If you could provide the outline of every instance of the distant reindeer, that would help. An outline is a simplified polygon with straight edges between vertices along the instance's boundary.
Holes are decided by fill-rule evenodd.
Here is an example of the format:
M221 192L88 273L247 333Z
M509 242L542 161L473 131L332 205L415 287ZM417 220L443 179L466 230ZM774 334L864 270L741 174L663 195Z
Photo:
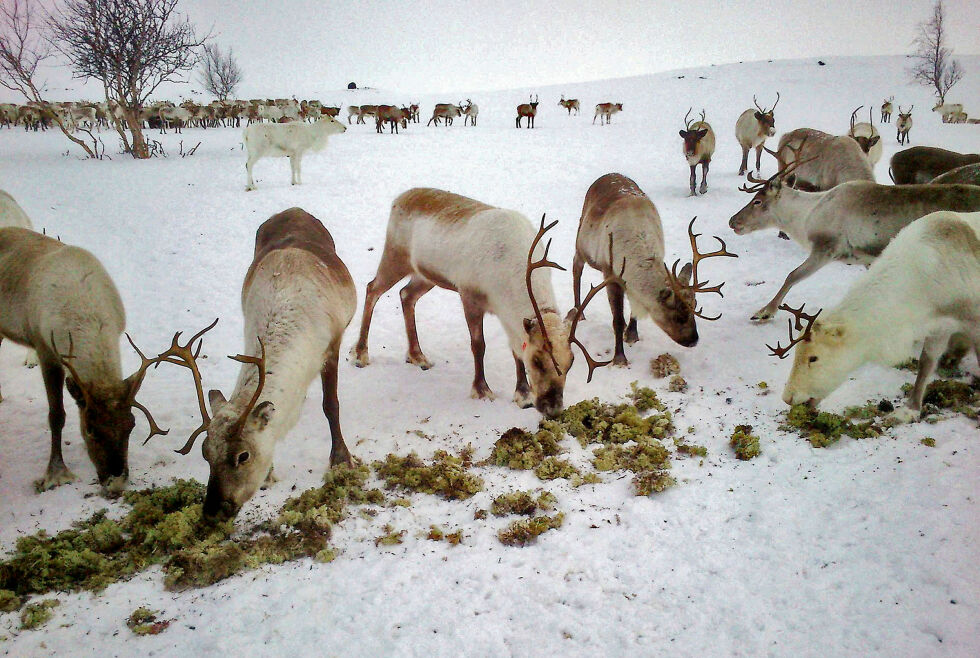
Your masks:
M735 129L737 139L742 149L742 158L738 174L740 177L748 170L748 154L750 149L754 148L756 152L756 171L759 172L761 167L761 155L766 139L775 135L774 109L778 104L780 97L778 91L776 101L771 109L765 109L759 106L755 96L752 97L756 109L747 109L737 119Z
M208 391L211 416L207 414L203 385L197 365L194 344L217 320L182 346L174 335L169 362L189 368L194 381L202 422L178 452L187 455L199 434L206 433L201 451L211 467L203 510L206 517L233 517L261 485L274 483L273 458L276 445L297 423L310 382L319 374L323 397L322 406L331 434L330 466L353 463L342 435L338 394L339 343L356 309L356 290L348 269L337 255L333 238L319 220L299 208L291 208L268 219L257 229L254 256L243 283L241 296L246 353L231 357L242 364L235 389L228 400L219 390Z
M132 407L144 412L150 427L150 436L167 433L159 429L147 409L135 399L148 367L160 359L143 359L142 365L127 379L122 376L119 342L125 327L125 310L115 285L97 258L87 251L24 228L10 227L0 228L0 338L5 339L36 350L47 396L51 446L49 462L39 488L47 489L76 479L62 458L61 440L65 419L63 392L65 386L78 405L81 434L100 483L107 492L119 492L128 479L128 448L130 435L135 426Z
M678 259L670 270L663 261L665 250L663 229L657 208L632 179L617 173L603 175L591 185L585 197L578 230L572 271L576 310L581 304L581 279L585 264L600 271L608 282L606 290L612 312L615 343L613 365L628 366L623 346L624 338L629 345L638 341L637 318L649 316L674 342L690 348L699 341L695 317L711 320L718 319L705 316L696 305L695 293L721 293L722 284L709 287L706 281L698 281L697 266L701 260L714 256L736 256L728 252L723 241L721 250L706 254L698 253L692 220L688 228L694 259L677 272ZM624 315L624 294L630 305L630 318L627 326Z
M564 108L568 111L569 117L574 109L576 115L580 114L580 101L577 99L565 99L563 94L558 104Z
M869 106L869 122L863 122L855 123L857 112L864 106L862 105L855 109L852 113L850 120L850 127L847 134L858 143L862 150L866 155L872 167L877 164L882 155L882 146L880 142L880 134L871 121L871 109Z
M688 118L693 108L690 108L684 118L686 129L678 131L683 140L683 151L690 169L690 196L695 196L696 168L699 163L702 168L702 179L700 191L703 196L707 191L707 184L706 180L710 163L715 147L715 136L711 126L705 121L705 110L701 110L701 119L692 123Z
M461 116L463 112L459 105L444 103L439 103L434 106L432 117L427 123L427 126L434 124L439 125L440 119L444 120L447 127L452 125L455 117Z
M597 117L600 118L600 125L611 123L611 116L623 110L623 103L601 103L596 105L595 109L595 113L593 121L593 126Z
M301 123L269 124L258 123L249 125L244 129L244 143L248 154L246 163L247 181L246 191L255 190L255 185L252 173L254 165L262 157L289 157L291 171L291 184L296 185L301 184L301 164L303 155L308 151L321 151L327 146L328 136L345 132L347 127L330 116L324 115L312 124Z
M527 103L519 105L517 107L516 127L521 128L521 119L525 117L527 118L526 124L529 129L534 127L534 120L537 112L538 102L538 98L536 94L533 99Z
M365 118L370 116L372 117L376 116L377 106L375 105L361 105L359 108L357 123L362 124L366 123Z
M479 107L467 98L465 107L460 103L461 108L464 115L464 126L466 126L468 121L473 126L475 126L479 112Z
M541 250L540 241L555 222L545 227L543 218L537 234L529 220L518 212L489 206L473 199L431 188L414 188L400 195L392 205L384 249L375 278L367 286L359 339L350 354L358 368L369 365L368 337L376 300L406 276L411 278L400 294L408 342L407 362L426 370L432 365L420 348L415 319L416 301L436 286L458 292L469 331L475 371L470 397L478 399L495 398L485 379L483 319L487 312L497 315L505 331L516 368L517 384L513 400L523 409L532 406L550 418L562 411L564 382L573 360L571 344L579 344L589 365L589 381L595 368L610 363L594 361L574 335L578 317L569 325L560 317L548 268L565 269L548 259L548 246ZM594 288L581 305L583 309L602 286Z
M785 349L778 344L771 352L782 359L794 345L798 345L792 370L782 396L786 404L808 404L814 407L841 384L853 370L867 362L895 365L909 357L916 342L923 341L917 376L906 405L892 413L891 419L906 423L919 417L927 384L953 335L965 336L980 363L980 213L958 213L942 211L927 215L903 228L864 275L857 280L838 305L821 316L782 306L796 316L796 327L803 332L794 339L790 320L790 343Z
M385 123L389 123L389 133L398 133L399 123L402 128L407 128L407 115L405 110L394 106L386 105L380 105L377 107L376 120L376 132L383 133L383 127Z
M904 146L909 140L909 133L912 127L913 123L911 115L914 104L905 113L899 105L899 115L896 122L897 134L897 141Z
M948 103L938 102L932 109L933 112L938 112L942 118L942 122L946 123L950 122L953 116L963 112L963 105L959 103Z
M881 114L880 123L890 123L893 106L894 96L891 96L883 102L881 106Z

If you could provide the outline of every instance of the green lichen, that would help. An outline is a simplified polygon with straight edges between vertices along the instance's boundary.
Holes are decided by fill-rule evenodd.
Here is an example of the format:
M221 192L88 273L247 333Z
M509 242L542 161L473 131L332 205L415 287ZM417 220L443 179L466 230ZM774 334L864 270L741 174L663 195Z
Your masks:
M668 353L664 353L651 361L650 366L651 372L654 377L661 379L673 374L679 374L680 370L680 366L677 360L673 356Z
M975 381L971 384L953 380L936 379L928 385L923 400L923 404L930 404L942 409L950 409L958 413L962 413L972 418L976 418L977 412L976 407L980 406L980 381Z
M168 628L172 620L160 620L158 617L160 611L151 610L145 607L140 607L131 614L126 623L127 627L136 635L156 635L162 632Z
M934 438L929 437L925 437L920 440L921 444L927 447L932 447L932 448L936 447L936 442Z
M624 470L634 473L632 481L633 490L636 495L643 496L662 491L677 482L667 471L670 467L669 452L660 441L646 437L642 437L628 445L606 444L593 450L593 466L599 471Z
M658 411L663 411L667 408L659 399L655 391L647 387L640 387L636 381L630 383L631 389L629 396L637 410L641 413L647 411L654 409Z
M488 461L492 464L519 470L528 470L533 469L540 465L545 458L557 455L561 450L558 442L565 432L554 425L554 421L545 421L542 428L533 434L516 427L508 430L496 441ZM543 426L550 422L548 427ZM556 429L561 434L556 434Z
M688 389L688 385L685 379L679 375L672 376L668 385L668 390L672 392L684 392Z
M432 541L445 541L451 545L459 545L462 541L462 529L449 533L445 532L442 528L436 525L431 525L426 538Z
M60 605L60 601L56 599L46 599L36 603L29 603L22 609L20 617L20 628L24 630L31 630L39 628L48 622L53 616L51 609Z
M513 514L528 516L532 515L539 510L546 512L553 510L557 502L555 496L549 492L545 491L535 497L531 491L517 491L497 496L492 502L490 510L493 515L498 517Z
M398 545L403 543L403 538L406 532L405 530L396 531L390 524L386 524L382 529L384 533L374 539L375 546L389 546Z
M749 460L761 455L760 445L758 436L752 435L752 425L737 425L730 439L730 444L739 460Z
M674 441L676 452L679 454L690 456L705 457L707 456L707 448L704 446L696 444L690 444L683 441L683 439L675 439Z
M535 474L539 479L547 481L558 479L566 479L580 482L582 475L578 468L568 461L554 457L546 457L534 470Z
M857 439L876 437L882 435L882 430L875 419L857 423L852 422L844 416L827 412L818 412L801 403L793 406L787 414L786 422L779 428L788 431L795 431L805 438L815 447L819 448L826 447L838 441L844 435Z
M483 479L466 471L468 464L462 458L453 456L442 450L437 450L428 465L414 452L405 457L389 454L383 462L377 461L372 465L379 477L384 479L388 488L437 495L449 500L464 500L484 489Z
M522 519L511 522L506 528L498 532L498 538L501 543L510 546L526 546L536 541L537 537L548 530L559 528L563 523L565 514L559 513L553 516L542 515L526 519Z
M582 401L566 409L559 417L559 421L569 434L576 438L582 447L586 447L590 444L625 443L643 438L664 438L673 431L672 416L654 396L653 399L646 395L642 398L644 407L648 403L659 412L642 417L636 405L624 404L615 405L601 402L596 398Z
M12 612L18 610L23 604L23 599L11 590L0 589L0 612Z
M635 474L631 483L635 495L640 496L648 496L655 492L659 493L676 484L676 480L665 471L661 470L649 470Z

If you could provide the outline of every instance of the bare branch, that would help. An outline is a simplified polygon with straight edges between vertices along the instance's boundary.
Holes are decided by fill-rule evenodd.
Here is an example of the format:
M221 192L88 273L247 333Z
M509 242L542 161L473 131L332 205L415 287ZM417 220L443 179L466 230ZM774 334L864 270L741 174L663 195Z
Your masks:
M231 49L226 53L222 52L219 46L212 44L205 44L203 48L203 55L201 59L200 81L206 90L219 100L224 101L233 94L243 77L242 71L239 67Z
M918 34L913 43L915 51L911 56L913 63L908 73L912 81L924 86L933 88L940 104L945 102L946 93L962 78L963 72L959 61L951 60L952 50L946 46L945 15L942 0L937 0L930 18L918 25Z

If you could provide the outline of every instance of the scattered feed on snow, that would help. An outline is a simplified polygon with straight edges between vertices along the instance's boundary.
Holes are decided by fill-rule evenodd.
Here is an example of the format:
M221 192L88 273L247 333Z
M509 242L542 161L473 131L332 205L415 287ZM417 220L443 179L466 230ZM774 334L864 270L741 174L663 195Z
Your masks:
M661 379L673 374L680 374L680 366L676 358L668 353L664 353L652 360L650 364L651 372L655 378Z
M553 516L542 515L528 519L521 519L513 521L504 529L498 532L498 540L505 545L523 547L535 542L538 536L549 530L561 527L564 520L564 513L560 512Z
M541 428L534 435L522 429L514 427L506 431L495 443L488 462L493 465L502 466L517 470L529 470L538 467L546 457L552 457L560 453L561 449L558 444L563 432L557 436L553 430L555 426L553 421L544 421Z
M739 460L750 460L760 455L761 453L759 437L751 434L752 430L752 425L737 425L730 439L730 444Z
M51 609L60 605L60 601L56 599L46 599L36 603L30 603L25 606L21 612L20 619L21 621L20 628L24 630L31 630L39 628L48 622L53 616Z
M516 491L498 496L492 501L490 510L493 515L499 517L514 514L529 516L540 510L544 512L549 512L553 510L557 502L555 496L546 490L536 497L530 491Z
M463 532L461 528L451 533L446 533L443 529L436 525L431 525L426 538L433 541L445 541L451 545L458 545L462 542Z
M469 498L485 488L483 479L468 472L471 457L469 453L456 457L443 450L436 450L430 465L426 465L420 457L414 452L405 457L389 454L383 462L379 461L374 462L373 467L379 477L386 481L387 488L405 490L438 495L447 500L461 500Z
M12 612L18 610L23 604L22 598L10 590L4 589L0 589L0 612Z
M671 377L668 387L668 390L672 392L687 392L688 385L685 379L679 375L675 375Z
M391 546L401 544L403 543L403 538L406 532L405 530L396 531L389 523L382 527L383 534L375 538L374 542L376 547L379 546Z
M819 412L811 409L806 404L799 404L791 407L786 417L786 422L779 427L783 430L795 431L808 440L814 448L823 448L839 441L843 434L856 439L860 439L880 436L884 432L876 422L877 416L862 423L854 423L846 416L824 411ZM851 407L852 411L860 409L862 416L870 406L877 410L877 405L869 403L863 407Z
M126 625L135 635L155 635L159 634L168 628L173 620L161 620L157 618L161 611L155 611L141 606L132 613L127 620Z
M947 380L939 379L935 380L928 385L923 399L923 405L932 405L941 409L949 409L973 419L978 418L978 408L980 408L980 379L975 378L971 384L954 380Z

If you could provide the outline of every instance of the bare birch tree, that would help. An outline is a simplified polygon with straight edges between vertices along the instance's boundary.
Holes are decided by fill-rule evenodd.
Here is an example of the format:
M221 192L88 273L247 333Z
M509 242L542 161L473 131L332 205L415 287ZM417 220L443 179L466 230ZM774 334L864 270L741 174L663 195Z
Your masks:
M211 44L204 44L200 76L201 83L207 91L219 100L224 101L233 94L243 77L243 75L230 47L227 53L223 53L218 45Z
M913 81L923 86L933 88L940 104L944 104L946 95L949 91L962 77L963 71L959 61L951 59L952 50L946 46L945 14L942 0L937 0L930 18L920 23L918 27L919 33L913 43L917 50L911 56L915 62L909 72Z

